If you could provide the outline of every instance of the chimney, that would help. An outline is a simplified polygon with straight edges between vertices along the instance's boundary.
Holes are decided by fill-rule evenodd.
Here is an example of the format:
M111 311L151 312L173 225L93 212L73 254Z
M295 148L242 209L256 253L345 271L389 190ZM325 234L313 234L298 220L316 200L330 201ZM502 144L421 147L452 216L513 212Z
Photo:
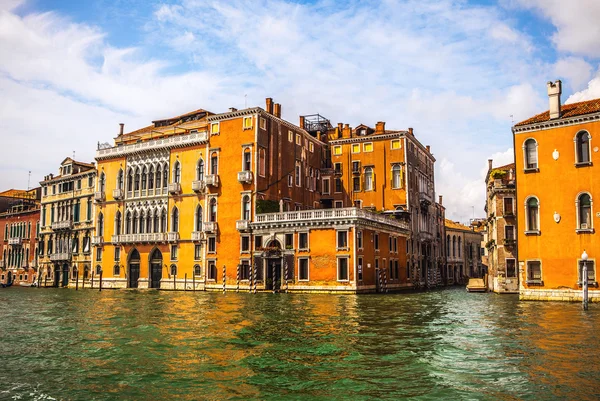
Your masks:
M299 120L299 124L300 128L305 129L305 118L304 116L300 116Z
M443 205L443 196L441 195L439 195L439 199L438 203L441 205Z
M351 136L351 129L349 125L350 124L344 124L342 135L343 138L350 138Z
M271 98L266 98L266 112L270 113L268 114L273 114L273 99Z
M560 118L561 112L561 102L560 98L562 91L562 84L560 80L554 82L556 83L548 82L547 85L547 91L549 99L549 109L550 119L555 119Z
M230 107L229 110L229 112L234 112L238 111L238 109L234 107Z
M276 117L281 118L281 104L277 103L274 104L274 109L273 113Z
M343 128L343 123L338 123L337 126L338 130L341 132Z
M492 169L492 167L493 159L488 159L488 171L491 171Z
M414 136L413 129L414 128L410 127L408 129L409 134L410 134Z
M124 132L124 123L120 123L119 125L120 127L119 132L119 136L122 136Z
M515 170L511 169L509 171L509 181L513 181L514 179L514 171Z
M426 145L426 150L427 148L428 153L432 153L430 151L430 145Z
M380 121L376 123L376 134L383 134L385 131L385 122L382 122Z

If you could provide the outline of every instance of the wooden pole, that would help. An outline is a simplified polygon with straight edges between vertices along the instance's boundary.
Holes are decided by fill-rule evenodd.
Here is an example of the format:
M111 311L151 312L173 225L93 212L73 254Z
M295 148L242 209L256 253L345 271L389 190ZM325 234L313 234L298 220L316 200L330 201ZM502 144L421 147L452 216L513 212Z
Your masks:
M78 289L78 276L79 278L78 274L78 270L76 273L76 292Z
M195 273L192 277L193 285L193 289L194 293L196 291L195 280Z
M100 273L99 282L99 292L103 291L102 290L102 284L103 272L101 269Z
M94 274L92 271L91 278L91 287L93 290L94 278Z
M184 278L184 291L187 291L187 273L185 273Z
M176 290L176 274L174 274L173 277L173 290Z

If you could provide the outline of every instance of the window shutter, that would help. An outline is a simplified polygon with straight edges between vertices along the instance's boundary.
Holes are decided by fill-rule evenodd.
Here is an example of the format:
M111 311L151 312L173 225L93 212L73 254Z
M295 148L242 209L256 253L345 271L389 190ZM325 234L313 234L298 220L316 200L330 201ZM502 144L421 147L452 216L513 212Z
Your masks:
M284 275L285 273L285 265L287 265L287 274L285 277L286 280L293 281L294 279L295 273L294 256L295 255L291 254L289 255L285 255L284 258Z

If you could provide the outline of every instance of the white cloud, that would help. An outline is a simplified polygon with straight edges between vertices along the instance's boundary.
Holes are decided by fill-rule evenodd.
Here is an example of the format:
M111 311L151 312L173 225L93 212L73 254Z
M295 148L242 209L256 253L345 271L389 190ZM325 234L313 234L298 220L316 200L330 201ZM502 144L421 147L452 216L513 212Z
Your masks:
M587 88L573 94L569 97L565 103L572 103L599 98L600 98L600 71L596 73L594 78L588 82Z
M590 79L592 72L592 66L582 58L574 57L566 57L558 60L555 65L555 75L562 78L565 78L564 83L566 84L574 90L580 90L587 84Z

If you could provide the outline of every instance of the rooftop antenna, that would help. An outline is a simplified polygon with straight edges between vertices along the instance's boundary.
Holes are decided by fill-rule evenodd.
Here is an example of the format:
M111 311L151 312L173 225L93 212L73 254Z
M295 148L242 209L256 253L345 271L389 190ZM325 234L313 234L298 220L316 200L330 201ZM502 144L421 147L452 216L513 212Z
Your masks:
M73 158L72 156L73 160L75 160L75 155L76 153L74 149L73 154Z
M473 220L475 218L474 215L474 206L472 206L472 208Z
M247 94L244 95L245 99L245 107L243 108L247 108Z
M30 183L31 175L31 171L29 171L28 174L28 182L27 189L29 192L30 188Z
M510 115L511 119L511 125L514 125L514 118L513 114Z

